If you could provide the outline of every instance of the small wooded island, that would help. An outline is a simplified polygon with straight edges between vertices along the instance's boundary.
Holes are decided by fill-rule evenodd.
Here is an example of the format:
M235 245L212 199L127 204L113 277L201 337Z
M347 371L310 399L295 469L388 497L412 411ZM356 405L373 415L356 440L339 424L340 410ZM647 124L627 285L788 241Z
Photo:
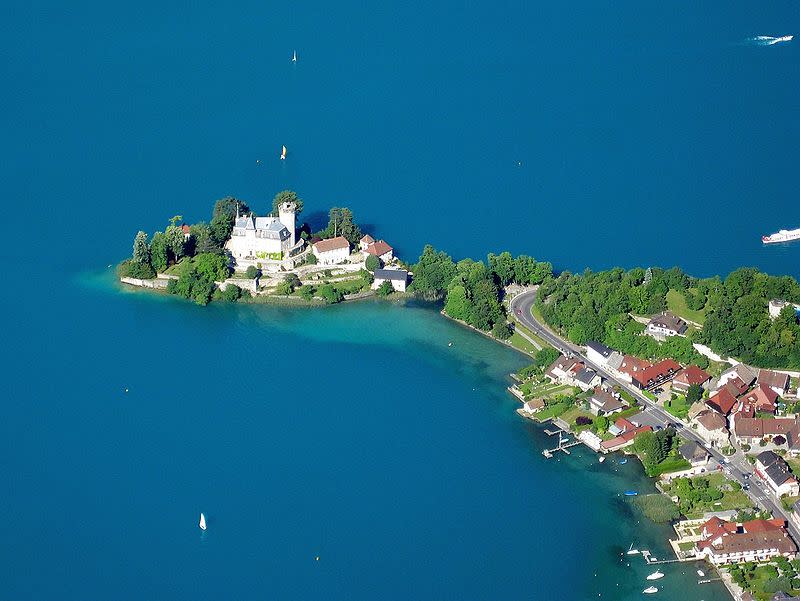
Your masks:
M119 264L117 270L120 280L127 284L164 290L203 305L215 300L233 302L242 300L320 303L328 304L377 294L383 296L396 292L405 292L411 276L407 266L395 256L392 247L384 241L363 234L348 208L331 207L327 227L314 233L306 222L297 228L297 219L305 205L294 191L285 190L273 198L271 214L259 216L243 201L228 196L215 203L210 223L183 224L181 216L173 217L164 232L156 232L149 241L146 233L139 230L134 240L132 257Z

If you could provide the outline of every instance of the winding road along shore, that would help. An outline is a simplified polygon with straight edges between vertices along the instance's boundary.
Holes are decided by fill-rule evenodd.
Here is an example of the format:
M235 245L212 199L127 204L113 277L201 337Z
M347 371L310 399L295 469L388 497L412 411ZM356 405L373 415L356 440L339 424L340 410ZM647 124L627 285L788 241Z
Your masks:
M532 311L536 298L536 290L521 293L511 299L509 306L516 318L527 328L563 354L578 358L605 378L631 394L646 411L665 427L672 423L683 438L697 442L725 467L725 473L731 478L744 485L753 473L752 467L743 453L738 450L730 457L723 456L716 448L712 447L683 421L673 416L641 393L637 388L587 359L582 348L564 339L547 326L534 318ZM780 501L758 477L749 480L752 485L751 489L746 491L755 505L772 512L773 516L779 516L786 520L788 529L796 542L800 542L800 532L782 506Z

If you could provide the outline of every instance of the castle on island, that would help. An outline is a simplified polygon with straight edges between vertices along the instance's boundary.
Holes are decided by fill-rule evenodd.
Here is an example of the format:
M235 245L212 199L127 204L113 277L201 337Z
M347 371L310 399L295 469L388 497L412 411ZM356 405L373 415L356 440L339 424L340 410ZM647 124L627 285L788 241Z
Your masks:
M279 206L278 216L257 217L253 215L242 216L237 212L230 238L225 245L235 262L237 270L244 270L250 265L276 268L283 267L292 268L296 261L306 248L305 241L296 237L296 205L287 201Z

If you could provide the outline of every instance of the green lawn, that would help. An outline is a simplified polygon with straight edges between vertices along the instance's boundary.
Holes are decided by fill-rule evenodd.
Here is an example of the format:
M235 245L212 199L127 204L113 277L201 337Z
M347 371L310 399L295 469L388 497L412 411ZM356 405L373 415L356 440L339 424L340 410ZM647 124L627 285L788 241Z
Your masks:
M686 401L686 397L678 394L676 400L669 400L664 403L664 409L674 416L680 419L684 419L688 418L688 411L690 406Z
M690 519L700 519L705 512L750 509L754 503L747 496L745 492L735 485L731 486L731 482L721 472L703 474L696 477L708 480L710 489L716 489L721 490L723 497L715 501L710 500L706 501L698 500L693 503L690 511L686 512L686 517ZM672 494L673 485L665 482L662 486L665 493ZM724 490L729 487L734 490Z
M662 474L672 472L681 471L689 468L690 466L689 462L679 456L668 456L665 460L655 466L645 468L646 472L649 477L656 477Z
M519 333L515 331L512 335L508 342L515 348L531 355L535 355L538 350L535 346L526 339L522 337Z
M705 309L697 310L692 310L688 308L684 295L675 289L670 289L666 296L667 306L670 311L676 315L685 319L696 322L702 325L705 320Z
M580 416L588 417L589 419L593 420L595 416L594 416L588 411L584 410L577 406L573 406L561 415L560 417L565 421L574 427L576 418Z

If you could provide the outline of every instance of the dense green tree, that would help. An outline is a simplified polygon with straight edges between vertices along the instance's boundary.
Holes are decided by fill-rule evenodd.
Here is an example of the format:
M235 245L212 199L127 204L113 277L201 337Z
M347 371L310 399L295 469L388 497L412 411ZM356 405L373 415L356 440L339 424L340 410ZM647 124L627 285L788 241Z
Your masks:
M351 210L345 207L332 207L329 212L329 222L323 233L324 238L342 236L347 239L353 246L358 244L363 235L359 227L354 221L353 215Z
M133 247L132 260L135 262L148 265L151 263L150 250L148 245L147 234L143 231L139 231L136 235L134 240Z
M288 190L283 190L274 196L272 206L272 212L276 215L278 214L280 205L286 202L294 203L296 215L299 215L302 211L304 207L304 202L294 191Z
M507 340L513 335L513 331L511 327L507 322L503 321L497 321L493 326L491 331L493 336L501 340Z
M162 232L156 232L153 236L150 246L151 263L154 269L158 272L162 272L168 267L168 254L166 238Z
M229 302L237 302L242 295L242 289L236 285L232 284L228 284L222 292L221 295L222 300Z
M365 267L368 271L373 272L377 269L381 269L381 263L380 259L376 256L372 255L368 255L365 261Z
M305 259L305 264L310 265L316 265L318 262L317 256L312 253L314 252L307 252Z
M312 300L316 290L313 285L303 285L298 289L298 293L304 300L308 301Z
M343 296L342 292L333 286L329 284L324 284L318 289L317 293L326 303L331 304L339 303L343 300Z
M220 255L212 253L203 253L196 256L193 261L195 269L200 278L210 282L223 281L229 276L230 272L226 258Z
M250 279L255 279L255 278L260 276L260 270L256 267L252 265L249 265L245 271L245 276Z
M609 426L609 421L607 417L603 416L597 416L593 421L595 429L598 433L602 433L607 431Z
M698 401L702 398L703 389L700 385L696 384L691 384L687 392L686 399L687 403L692 404Z
M171 225L166 228L164 235L167 250L173 261L177 262L185 255L185 236L181 228L175 225Z
M251 212L249 207L245 202L230 196L216 201L212 214L212 218L209 229L212 237L215 243L218 247L222 248L230 236L237 213L241 215L247 215Z
M117 277L120 278L127 277L141 279L151 279L156 276L156 272L150 264L146 263L142 263L129 259L120 263L116 269Z
M533 364L539 372L544 372L561 354L555 349L551 347L544 347L536 353Z
M495 273L501 286L506 286L515 280L515 263L514 259L510 253L506 251L499 255L489 254L487 260L489 269Z
M190 237L188 243L190 248L186 251L191 257L195 254L210 253L222 253L222 247L216 241L208 224L204 222L200 222L190 226Z
M423 298L429 300L435 300L443 297L456 273L456 267L451 257L442 251L437 251L430 245L426 245L418 262L413 268L414 278L410 289Z
M445 313L451 317L466 321L469 309L469 302L467 298L465 286L457 285L448 290L446 301L444 309Z
M277 294L288 295L292 294L296 289L302 285L300 279L295 273L291 273L286 275L281 283L277 286L276 290Z

